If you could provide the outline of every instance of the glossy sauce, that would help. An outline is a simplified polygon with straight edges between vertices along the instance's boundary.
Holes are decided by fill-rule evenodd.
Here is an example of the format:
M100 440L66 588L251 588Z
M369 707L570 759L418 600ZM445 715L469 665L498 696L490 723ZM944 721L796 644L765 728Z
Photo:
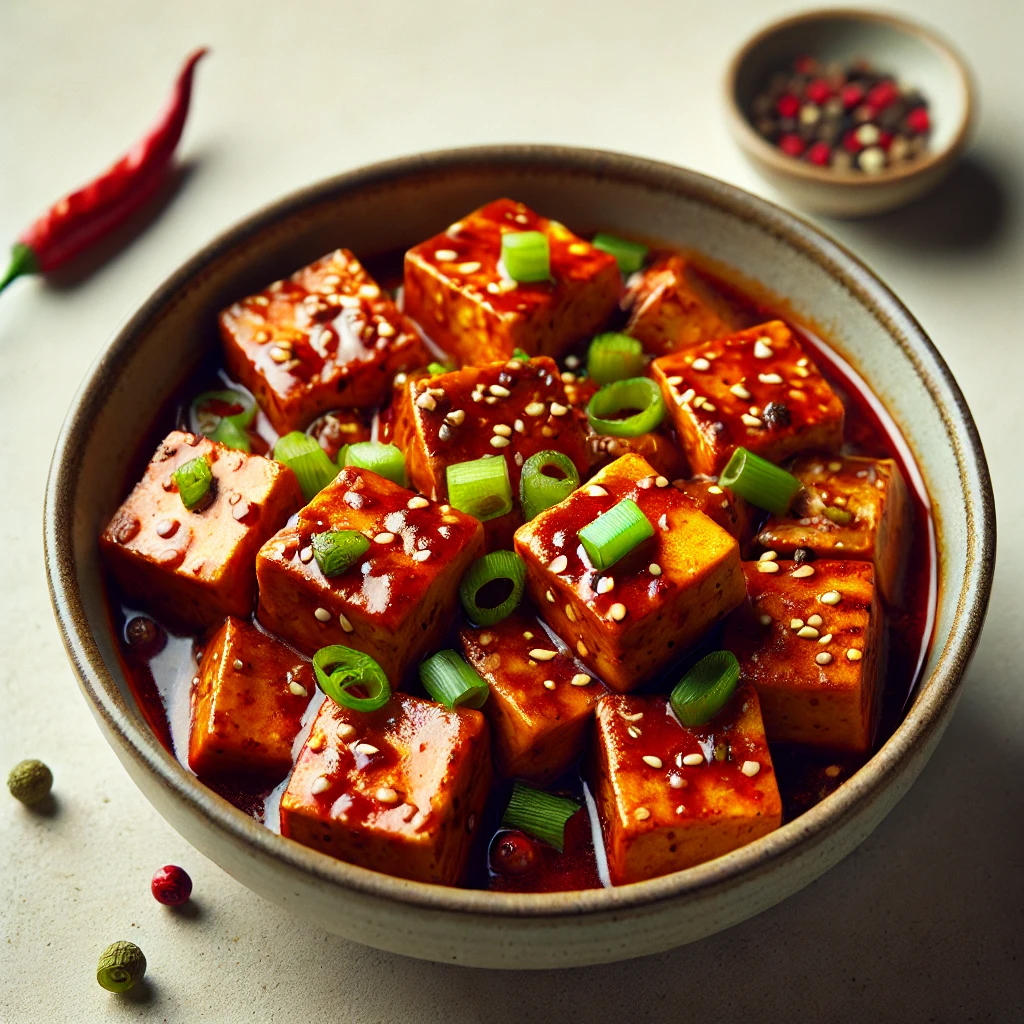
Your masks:
M842 400L846 410L844 453L896 459L908 486L910 526L902 602L885 608L887 656L883 673L881 721L874 749L878 749L899 723L918 682L932 638L937 600L937 543L929 498L910 451L888 413L853 368L816 335L762 303L748 297L720 277L701 272L751 324L779 317L791 325L817 366ZM550 891L592 888L608 882L596 813L586 785L586 757L580 768L566 773L546 789L577 800L582 808L567 824L564 853L534 841L535 867L524 874L499 874L492 870L491 843L502 841L500 818L511 789L506 783L494 784L472 851L465 885L505 891ZM109 586L110 604L125 672L146 721L183 766L188 769L189 696L204 638L178 635L162 626L157 641L130 644L124 628L138 612L138 605ZM782 797L784 820L790 820L830 794L867 759L774 744L770 750ZM126 476L126 484L138 479L156 443L174 425L188 428L188 401L197 393L224 387L229 382L211 345L211 357L157 419ZM274 831L279 831L279 802L287 780L270 789L223 781L211 783L211 788ZM689 666L718 644L719 630L713 631L679 663L636 692L641 694L666 693ZM367 269L379 281L392 285L400 283L401 254L367 262ZM254 453L273 444L276 434L262 413L253 421ZM297 757L322 698L318 692L311 700L292 751ZM459 648L457 621L444 646ZM376 420L386 425L391 412L385 408ZM574 352L585 365L585 345ZM374 421L373 434L387 433ZM422 693L417 682L409 692Z

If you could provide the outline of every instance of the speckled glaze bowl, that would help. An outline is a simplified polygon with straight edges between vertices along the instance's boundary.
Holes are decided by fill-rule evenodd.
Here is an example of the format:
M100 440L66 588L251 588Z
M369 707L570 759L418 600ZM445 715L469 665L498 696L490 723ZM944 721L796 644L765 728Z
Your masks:
M992 491L978 434L957 385L923 330L893 294L847 251L792 215L720 182L674 167L611 153L548 147L503 146L414 156L342 175L275 203L226 233L178 270L118 333L90 372L65 422L52 462L45 511L46 560L53 605L70 660L100 727L132 778L163 816L191 843L252 890L327 930L382 949L445 962L492 967L536 968L591 964L636 957L692 941L752 916L806 885L854 849L899 801L930 757L954 710L963 675L982 628L993 568L995 531ZM126 490L126 469L157 411L215 341L215 314L227 304L342 244L364 256L405 247L434 233L477 205L504 194L514 197L585 232L599 228L698 249L785 300L791 313L822 331L868 381L902 429L932 496L939 524L940 592L934 642L923 680L903 723L867 765L823 802L777 831L720 859L676 874L616 889L521 895L454 889L401 880L337 861L270 832L201 784L164 749L144 722L127 688L107 614L96 537Z

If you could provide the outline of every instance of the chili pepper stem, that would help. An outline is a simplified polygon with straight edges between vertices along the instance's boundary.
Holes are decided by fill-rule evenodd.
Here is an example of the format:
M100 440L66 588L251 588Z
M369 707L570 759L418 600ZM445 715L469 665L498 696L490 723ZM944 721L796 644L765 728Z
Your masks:
M38 263L34 252L29 246L23 243L16 243L12 250L12 257L6 273L0 280L0 293L12 281L18 277L27 274L32 274L38 272Z

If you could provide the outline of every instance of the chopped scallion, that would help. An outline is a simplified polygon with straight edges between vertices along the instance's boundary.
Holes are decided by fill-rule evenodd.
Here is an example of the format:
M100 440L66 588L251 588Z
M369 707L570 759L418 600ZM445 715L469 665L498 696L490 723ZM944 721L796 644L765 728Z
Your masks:
M452 372L455 368L454 364L450 363L443 363L436 361L431 361L427 367L427 372L433 376L445 374Z
M718 480L720 485L738 494L756 506L778 515L783 515L788 511L793 499L802 486L799 479L777 466L742 447L737 447Z
M209 462L205 456L200 456L179 466L173 473L173 477L183 504L190 511L195 509L203 503L207 497L212 483L212 474Z
M542 511L562 501L579 486L579 474L572 460L564 453L552 450L537 453L527 459L522 468L520 483L520 499L524 520L529 521ZM549 473L550 468L556 470L562 476L554 476Z
M569 819L580 810L580 805L569 799L557 796L515 781L512 794L502 819L502 825L507 828L519 829L551 845L561 853L564 849L564 830Z
M190 425L193 432L200 433L229 447L247 452L251 452L251 443L247 434L247 429L256 415L257 407L254 399L248 394L237 390L227 389L202 393L193 400L190 409Z
M474 561L462 578L459 588L460 600L467 616L474 623L481 626L490 626L507 617L521 602L525 585L526 570L523 561L514 551L499 550L490 553ZM478 596L482 588L497 581L507 581L512 589L501 602L493 606L479 604Z
M615 257L620 269L623 274L630 274L642 268L648 253L648 247L638 243L627 241L607 233L598 233L594 238L592 243L594 247Z
M540 282L550 280L550 245L546 235L538 231L525 232L508 232L502 235L501 260L507 274L513 280L523 283Z
M665 404L659 387L650 379L643 376L613 382L604 386L592 396L587 409L588 420L595 433L626 437L634 437L654 430L661 422L665 414ZM638 409L633 415L618 419L609 418L618 413Z
M707 655L689 670L673 690L670 696L671 707L679 720L684 726L693 727L704 725L718 714L730 700L738 683L740 671L739 664L734 654L728 651L716 651Z
M367 469L404 487L406 483L405 457L402 451L394 445L375 442L359 442L347 446L344 465Z
M279 438L275 446L273 454L275 460L289 466L296 475L304 497L308 503L338 474L338 467L334 465L316 440L297 430Z
M578 536L594 568L603 571L622 558L645 540L654 535L654 528L635 502L627 497L579 531Z
M356 530L343 530L341 531L329 531L313 534L311 538L311 545L316 562L325 577L332 577L341 574L353 565L370 547L370 541Z
M595 337L588 348L587 367L588 375L601 385L625 379L638 377L643 373L646 361L640 341L628 335L620 333L605 333Z
M485 702L489 694L488 684L478 675L474 669L453 650L441 650L419 665L419 674L422 684L432 699L451 709L457 706L479 709Z
M512 496L507 464L503 456L486 456L479 459L447 465L446 474L449 503L457 509L472 515L481 521L489 521L512 510Z
M513 352L512 359L527 363L530 360L531 356L521 348L516 347Z
M387 677L380 665L372 658L362 652L340 645L334 645L319 649L312 659L317 680L324 693L337 704L352 710L367 712L374 711L384 706L391 696L391 688Z

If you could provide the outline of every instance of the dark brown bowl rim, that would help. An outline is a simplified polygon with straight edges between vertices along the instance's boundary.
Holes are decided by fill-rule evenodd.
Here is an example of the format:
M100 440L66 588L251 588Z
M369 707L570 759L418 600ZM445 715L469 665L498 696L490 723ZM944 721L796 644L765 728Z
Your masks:
M304 876L306 882L338 886L356 893L434 911L515 919L617 915L627 909L722 894L823 844L883 793L899 763L927 744L949 715L982 627L990 591L995 555L995 512L988 469L976 426L952 374L919 324L889 289L856 257L808 223L770 203L717 180L673 165L607 151L543 145L497 145L415 154L350 171L291 194L234 225L182 265L144 303L95 361L68 412L55 448L48 479L43 524L48 585L58 627L81 688L108 735L190 815L222 833L236 848L267 863L283 864ZM253 236L347 193L465 171L483 172L490 168L528 172L539 168L563 175L617 181L707 204L767 232L818 263L873 312L911 362L939 412L956 455L967 520L967 561L950 634L936 665L896 732L858 773L824 801L775 832L721 858L682 872L618 888L544 894L514 894L453 888L400 879L339 861L275 834L208 789L174 759L146 726L128 711L90 633L76 574L72 534L58 525L69 521L91 419L138 336L208 267Z
M771 22L745 42L730 62L725 79L725 100L728 119L735 139L753 156L782 174L814 183L857 188L862 191L882 188L926 173L955 159L966 147L976 107L975 93L968 65L949 42L936 32L921 24L887 12L862 10L851 8L828 8L805 12ZM920 38L944 58L964 95L963 115L950 141L941 149L927 152L922 158L874 175L853 171L836 171L818 167L787 156L759 135L736 99L737 78L752 50L766 39L796 25L839 19L880 23Z

